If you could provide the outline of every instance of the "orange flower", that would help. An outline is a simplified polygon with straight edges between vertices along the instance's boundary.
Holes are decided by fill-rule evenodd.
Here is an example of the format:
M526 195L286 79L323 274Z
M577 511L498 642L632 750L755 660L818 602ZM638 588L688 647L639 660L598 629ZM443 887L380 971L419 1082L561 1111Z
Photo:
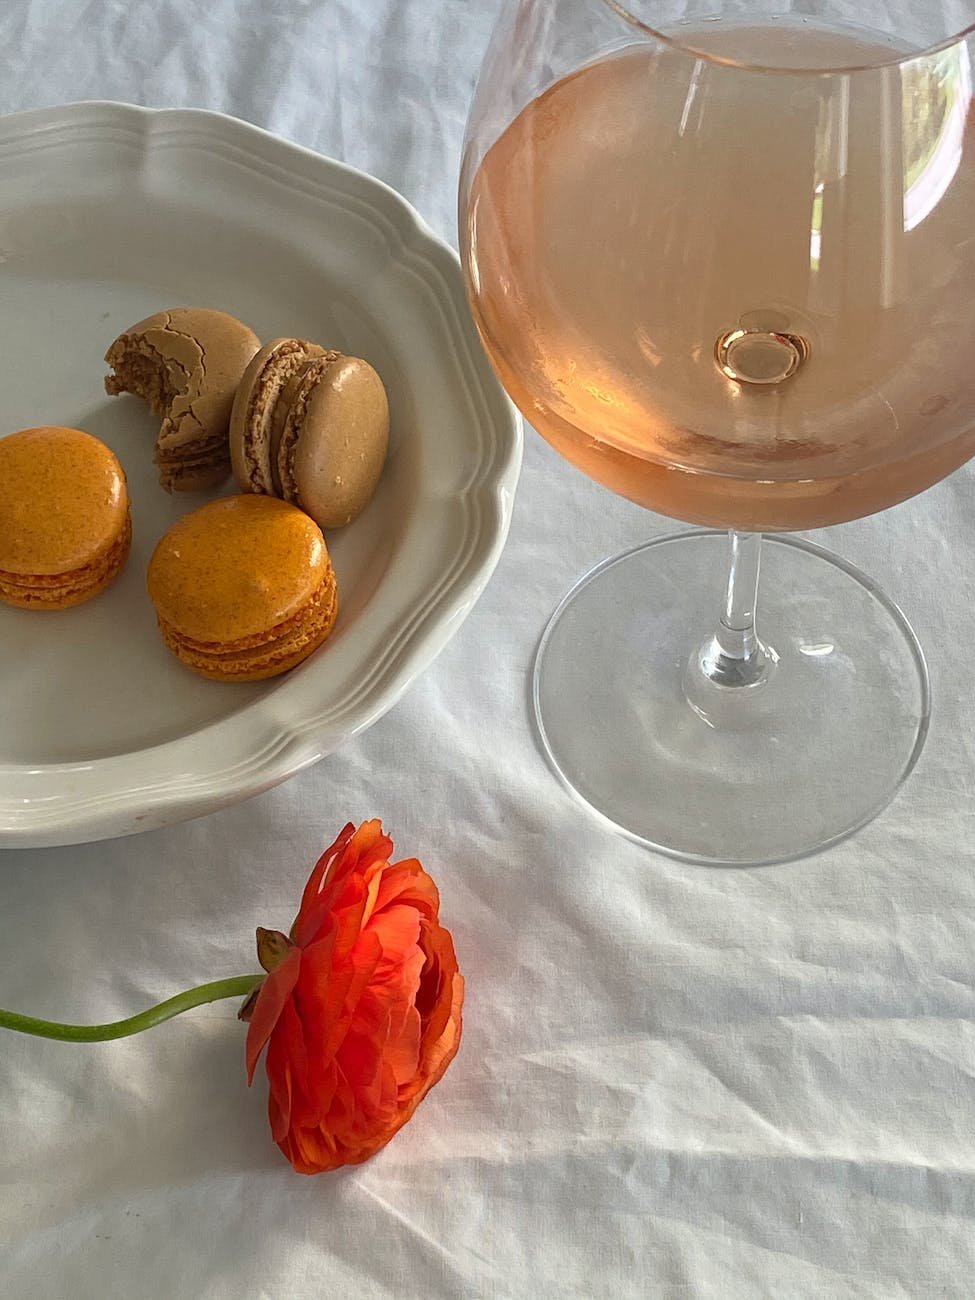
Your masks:
M313 1173L361 1162L379 1150L407 1122L426 1093L442 1076L460 1044L464 982L458 971L451 935L439 922L439 896L435 884L416 858L391 864L392 843L376 819L355 828L349 823L312 870L290 936L259 929L258 954L268 974L240 1014L249 1021L246 1050L249 1083L265 1043L272 1136L297 1172Z

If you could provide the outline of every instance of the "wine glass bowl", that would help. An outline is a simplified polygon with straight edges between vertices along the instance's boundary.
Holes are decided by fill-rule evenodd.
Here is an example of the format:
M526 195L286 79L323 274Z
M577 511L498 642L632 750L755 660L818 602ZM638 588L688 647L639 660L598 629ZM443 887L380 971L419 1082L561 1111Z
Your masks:
M921 492L975 455L975 111L973 107L973 0L913 6L802 0L791 10L759 3L737 18L733 3L616 5L615 0L513 0L503 11L482 71L469 120L460 187L460 237L472 311L494 368L531 425L586 474L644 507L691 523L755 534L815 528L869 515ZM567 662L584 635L582 605L560 607L535 663L537 721L553 765L574 791L615 825L658 848L704 860L760 861L806 852L838 838L886 803L916 759L927 722L928 694L923 658L906 621L866 578L840 563L827 579L823 557L792 543L781 550L788 603L768 617L770 648L753 631L758 544L748 543L747 577L733 567L716 633L732 649L715 671L712 642L688 591L705 589L700 542L652 548L600 572L603 584L624 585L598 618L611 618L619 644L636 624L631 679L605 686L588 719L557 701L567 688L619 667L619 652L590 628L585 669ZM783 762L782 714L794 716L788 744L829 754L841 766L862 761L857 744L820 723L837 712L842 661L861 691L850 725L862 729L879 700L892 755L870 796L791 837L745 833L775 798L800 799L817 784L807 762ZM647 720L631 737L640 754L598 797L589 794L581 736L597 716L627 718L629 709ZM691 789L706 806L729 805L704 835L656 834L657 813L635 818L630 805ZM685 641L691 678L674 679L674 654L636 613L663 601ZM764 672L736 688L737 634L749 631ZM647 714L648 679L675 707ZM690 746L678 761L662 740L664 728ZM815 581L804 593L790 564ZM593 600L592 580L582 585L577 601Z

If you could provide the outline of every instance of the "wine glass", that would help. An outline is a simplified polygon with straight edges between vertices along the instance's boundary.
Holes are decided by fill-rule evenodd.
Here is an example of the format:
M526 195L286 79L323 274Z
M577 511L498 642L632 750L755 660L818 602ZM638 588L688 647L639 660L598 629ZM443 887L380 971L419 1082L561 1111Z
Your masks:
M569 789L600 817L637 841L694 862L757 864L799 857L838 842L882 810L917 761L928 727L930 690L923 653L905 616L865 573L808 540L781 535L867 516L923 491L975 454L975 0L619 0L508 0L493 33L469 116L460 183L460 243L472 310L491 362L525 417L564 457L605 486L655 511L704 527L660 537L597 565L562 601L542 635L532 672L535 721L550 762ZM760 623L755 623L760 551L763 575Z

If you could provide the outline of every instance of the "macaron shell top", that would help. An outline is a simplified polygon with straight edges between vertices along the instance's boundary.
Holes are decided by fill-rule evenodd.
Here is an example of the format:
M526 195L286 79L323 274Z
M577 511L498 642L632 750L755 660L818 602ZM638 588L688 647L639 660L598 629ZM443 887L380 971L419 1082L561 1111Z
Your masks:
M281 491L287 500L295 502L323 528L340 528L353 520L368 503L380 478L388 450L389 410L385 387L375 370L363 359L342 355L310 364L293 396L276 451L276 463Z
M266 635L268 629L293 617L315 595L332 568L321 530L307 515L289 503L264 495L246 494L214 500L176 521L158 543L148 566L147 587L159 618L200 643L230 643Z
M311 360L338 353L328 353L318 344L295 338L278 338L269 342L253 357L242 378L233 405L230 426L230 454L234 477L241 490L273 495L276 490L271 464L272 422L277 404L284 388Z
M114 546L127 526L129 503L124 472L113 452L99 440L83 431L56 426L27 429L0 439L0 570L10 574L45 576L65 574L96 562Z

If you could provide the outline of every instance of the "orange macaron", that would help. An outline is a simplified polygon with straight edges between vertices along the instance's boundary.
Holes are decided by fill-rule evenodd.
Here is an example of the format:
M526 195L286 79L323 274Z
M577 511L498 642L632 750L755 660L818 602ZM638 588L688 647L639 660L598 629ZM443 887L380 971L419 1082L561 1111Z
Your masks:
M122 569L131 546L131 518L125 474L113 452L95 436L73 428L43 426L24 430L0 438L0 601L28 609L56 610L82 604L104 589Z
M176 521L158 542L148 567L147 586L166 645L190 670L213 680L251 682L281 674L305 660L330 634L337 612L336 578L320 528L299 509L274 497L247 494L216 499Z

